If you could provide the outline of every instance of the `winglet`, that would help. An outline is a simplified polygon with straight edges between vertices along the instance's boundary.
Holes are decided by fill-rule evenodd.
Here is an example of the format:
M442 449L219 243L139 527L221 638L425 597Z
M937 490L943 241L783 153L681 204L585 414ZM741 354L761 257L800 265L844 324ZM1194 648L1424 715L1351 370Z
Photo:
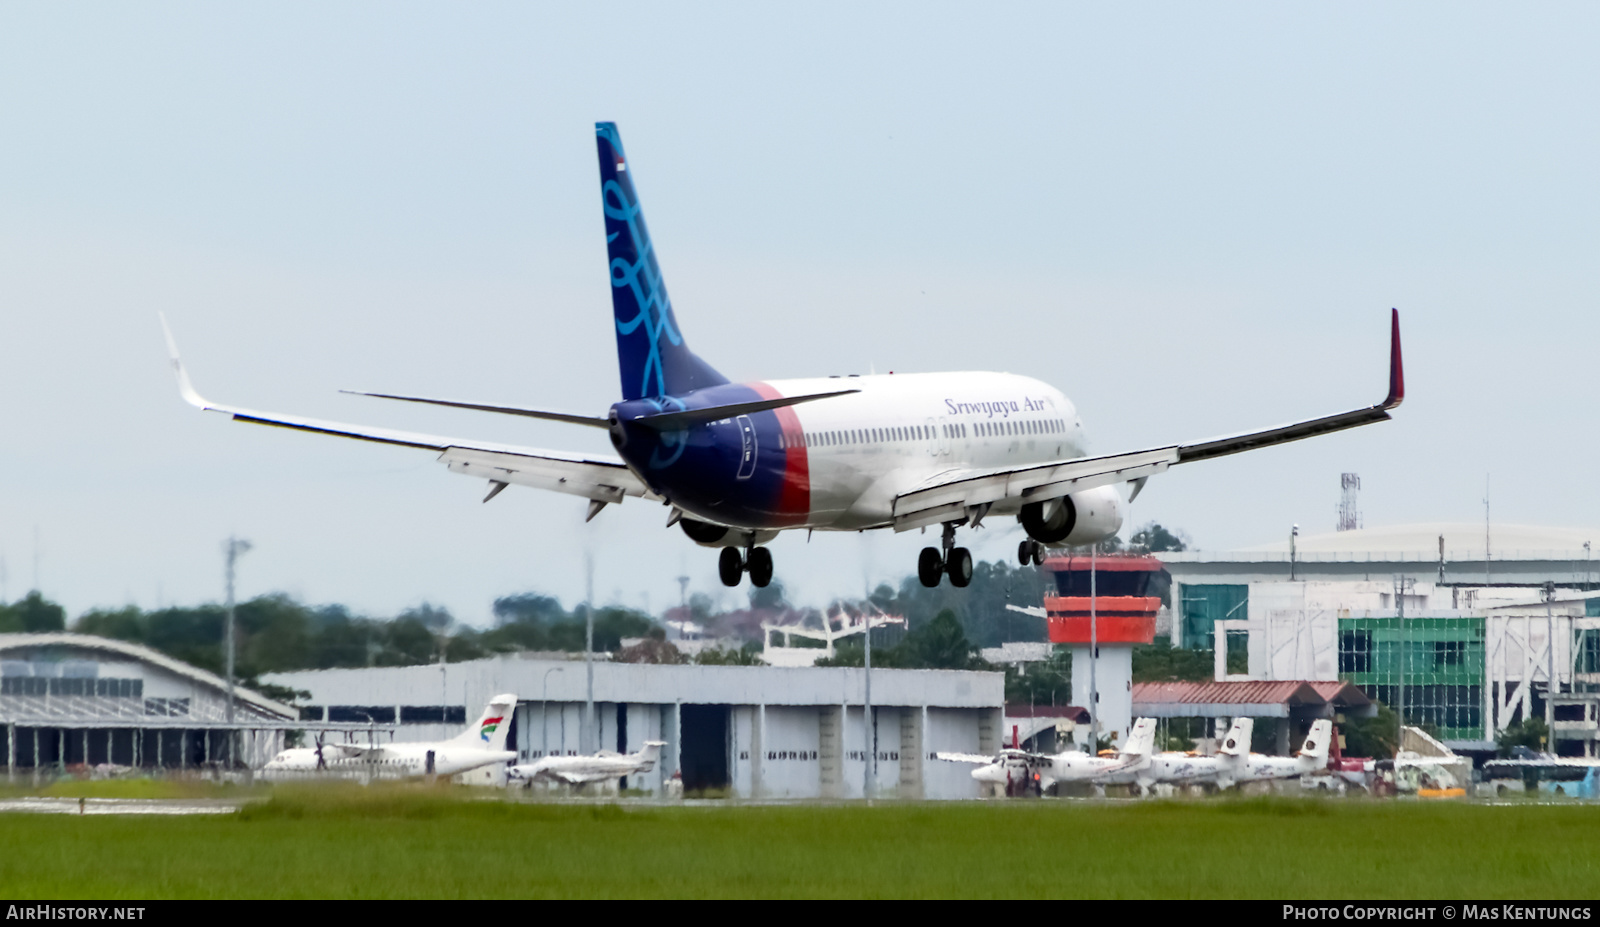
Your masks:
M211 408L211 404L194 389L182 364L176 344L163 313L158 313L165 338L171 363L177 380L180 393L184 400L195 407L206 410Z
M1380 407L1385 410L1396 408L1404 401L1404 384L1400 330L1397 307L1392 312L1390 384L1388 396Z

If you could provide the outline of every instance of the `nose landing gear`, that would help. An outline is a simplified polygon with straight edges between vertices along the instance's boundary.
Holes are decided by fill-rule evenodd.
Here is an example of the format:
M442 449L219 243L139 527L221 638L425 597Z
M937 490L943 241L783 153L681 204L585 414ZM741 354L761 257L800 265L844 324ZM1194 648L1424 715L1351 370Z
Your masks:
M774 570L773 559L770 550L764 547L751 547L745 555L741 555L740 549L732 547L724 547L721 552L719 560L719 577L724 585L731 587L738 585L743 574L748 572L753 585L757 587L766 587L772 581Z
M954 587L968 587L973 574L973 560L967 548L954 546L956 523L945 523L941 546L944 551L931 547L924 548L919 555L918 566L919 581L926 587L932 588L939 585L942 575L948 574Z

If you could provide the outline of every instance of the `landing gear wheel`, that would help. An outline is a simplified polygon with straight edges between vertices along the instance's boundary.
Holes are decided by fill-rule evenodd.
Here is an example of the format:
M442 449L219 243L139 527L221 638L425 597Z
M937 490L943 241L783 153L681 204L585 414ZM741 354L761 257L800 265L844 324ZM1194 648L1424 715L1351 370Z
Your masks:
M1018 557L1019 563L1024 566L1031 564L1036 565L1042 565L1046 555L1044 545L1036 541L1030 539L1019 542Z
M944 563L937 548L927 547L921 551L918 561L918 577L923 586L931 588L939 585L944 569Z
M755 547L750 550L746 559L746 567L753 585L757 587L766 587L772 579L774 569L772 556L769 549L762 547Z
M733 587L738 585L744 571L744 565L738 548L726 547L721 552L719 562L719 577L725 586Z
M947 571L953 585L959 588L969 586L973 573L973 565L970 553L965 547L958 547L951 550L946 566Z

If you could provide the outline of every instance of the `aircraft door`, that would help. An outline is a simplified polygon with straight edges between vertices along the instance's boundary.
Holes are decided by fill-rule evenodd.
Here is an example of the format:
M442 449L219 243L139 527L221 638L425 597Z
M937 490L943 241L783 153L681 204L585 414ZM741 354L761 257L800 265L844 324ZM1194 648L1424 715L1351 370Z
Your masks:
M935 421L931 419L934 436L934 448L932 452L936 458L945 458L950 455L952 447L950 432L951 426L947 418L941 417Z
M756 434L756 430L749 415L740 415L735 419L740 439L740 454L736 476L737 480L748 480L754 475L758 450Z

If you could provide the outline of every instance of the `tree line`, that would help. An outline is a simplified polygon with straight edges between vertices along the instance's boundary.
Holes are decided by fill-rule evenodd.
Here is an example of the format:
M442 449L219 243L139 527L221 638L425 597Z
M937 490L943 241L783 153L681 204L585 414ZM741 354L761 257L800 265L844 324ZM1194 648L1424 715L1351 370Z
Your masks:
M241 680L254 681L264 674L294 670L454 662L514 651L583 651L586 606L566 607L554 596L530 592L500 597L493 604L495 626L484 630L459 623L447 610L425 603L387 619L360 615L341 605L308 605L283 594L264 595L236 605L236 673ZM1043 620L1006 609L1006 604L1038 605L1052 584L1050 572L1001 561L977 564L968 588L926 587L910 575L896 586L881 583L865 600L836 602L826 610L875 611L907 618L905 629L878 629L873 636L875 666L916 668L981 668L975 651L1010 641L1045 641ZM749 590L747 605L718 610L709 596L698 594L657 618L631 608L606 605L595 610L594 648L603 652L621 652L623 639L642 638L659 642L618 657L664 662L680 660L664 646L663 622L693 622L708 636L732 642L730 647L703 655L701 662L751 662L761 648L762 622L819 624L824 610L801 608L788 602L781 582ZM224 606L210 603L145 610L133 605L89 610L69 623L73 631L142 644L202 669L223 673ZM0 605L0 632L67 630L65 609L34 591L15 603ZM1008 681L1008 696L1063 699L1069 690L1067 669L1049 664ZM1147 658L1136 657L1136 674L1145 666L1163 678L1207 678L1210 666L1209 650L1190 657L1166 655L1153 650ZM1152 523L1137 530L1126 544L1114 539L1100 548L1140 552L1184 549L1185 538ZM860 639L837 649L836 666L862 660Z

